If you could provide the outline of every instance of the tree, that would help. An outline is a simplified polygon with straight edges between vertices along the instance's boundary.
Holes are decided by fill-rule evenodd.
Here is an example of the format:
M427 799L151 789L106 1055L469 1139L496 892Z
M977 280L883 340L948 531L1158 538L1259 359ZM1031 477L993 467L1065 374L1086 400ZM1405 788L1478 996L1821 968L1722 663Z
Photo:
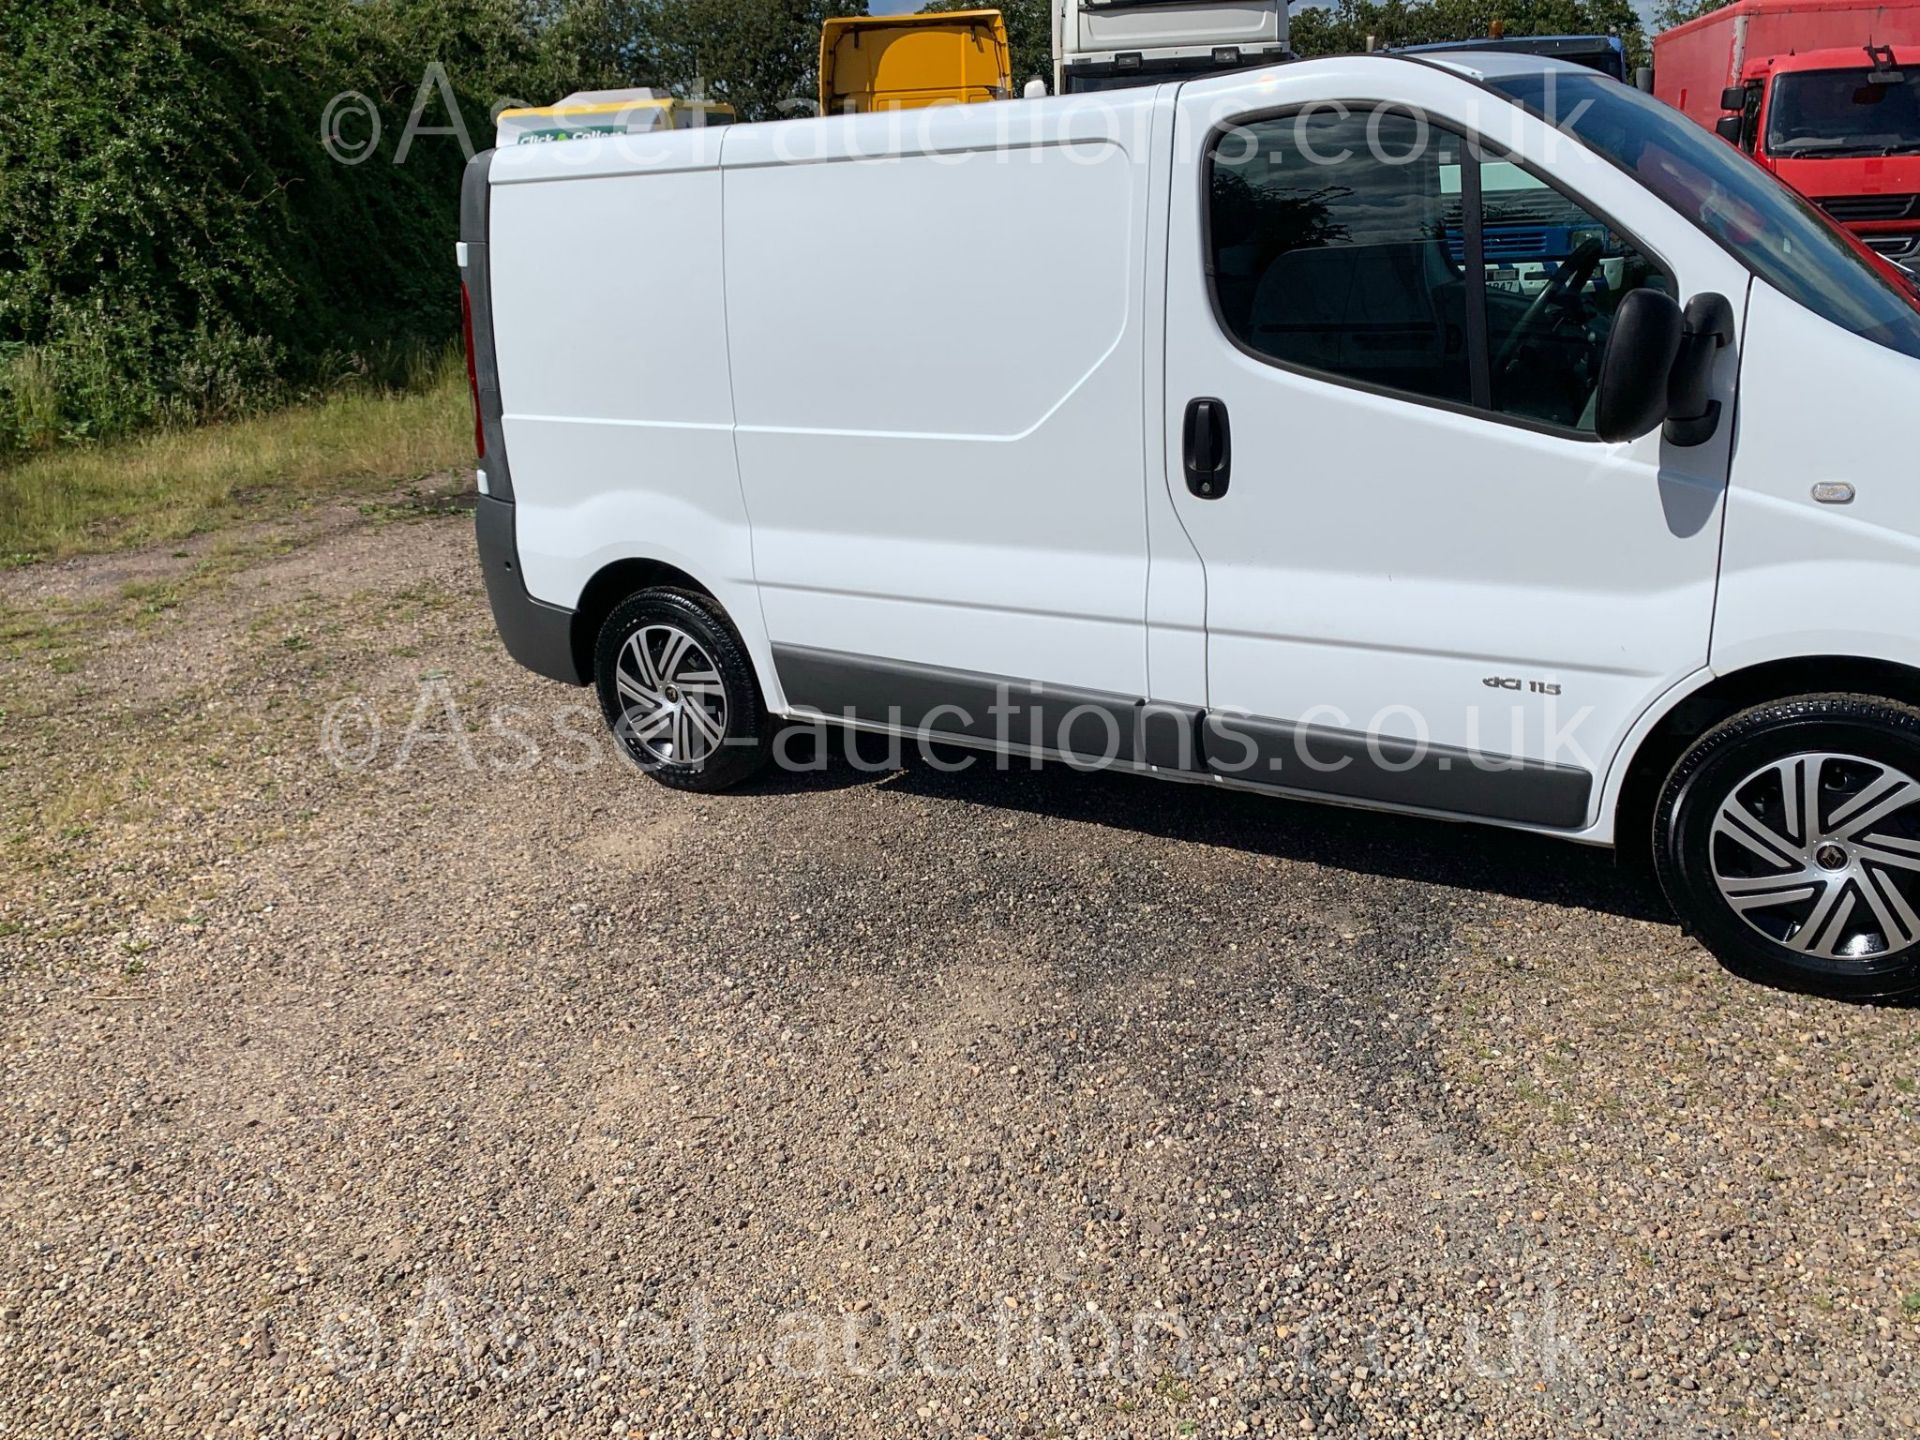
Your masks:
M701 94L734 105L741 120L762 120L811 111L817 89L817 66L822 24L831 16L866 14L866 0L563 0L552 13L546 31L548 66L555 90L655 86L683 95Z
M352 374L399 380L456 332L446 248L456 229L463 148L446 134L424 137L402 164L392 163L417 96L428 96L424 125L447 125L450 96L476 143L487 144L487 110L494 96L526 93L535 65L536 31L517 0L68 0L58 5L0 4L0 295L0 451L131 430L161 419L197 420L246 410ZM344 162L321 139L337 123L350 150L369 149Z
M1646 63L1649 50L1633 0L1338 0L1333 6L1293 11L1289 42L1298 55L1310 56L1364 51L1370 38L1377 47L1477 39L1488 35L1497 20L1507 36L1619 33L1626 45L1629 66ZM1669 5L1687 0L1665 0Z
M1653 8L1652 19L1656 30L1663 31L1724 7L1732 0L1662 0Z

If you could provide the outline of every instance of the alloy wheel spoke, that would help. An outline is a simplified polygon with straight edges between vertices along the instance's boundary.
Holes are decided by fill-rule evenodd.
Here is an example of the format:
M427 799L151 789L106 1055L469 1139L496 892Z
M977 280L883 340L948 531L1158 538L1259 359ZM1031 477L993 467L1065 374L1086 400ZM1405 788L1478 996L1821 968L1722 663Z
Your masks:
M1819 888L1816 884L1805 883L1780 891L1768 891L1728 897L1729 904L1736 911L1742 913L1773 908L1781 905L1801 903L1813 897Z
M640 718L631 725L630 734L634 740L644 741L660 735L671 723L675 707L662 706L651 714Z
M696 703L688 702L683 708L696 729L705 740L709 749L721 742L724 733L723 728L704 707Z
M1716 822L1715 833L1724 834L1771 863L1780 866L1797 866L1800 862L1800 847L1782 837L1735 795L1726 802Z
M1880 927L1889 949L1898 949L1920 937L1920 919L1889 876L1869 872L1860 887Z
M691 642L689 637L678 631L669 631L657 663L657 671L664 684L672 684Z
M1799 835L1803 845L1810 845L1823 830L1820 802L1820 781L1823 764L1823 757L1806 757L1796 766L1800 773L1801 817L1799 827L1789 822L1790 830Z
M1825 955L1834 953L1831 948L1817 945L1821 934L1828 927L1843 899L1846 907L1840 913L1840 926L1844 926L1846 917L1851 913L1854 903L1848 886L1843 883L1829 882L1802 925L1786 942L1791 948L1805 952Z
M616 686L622 696L633 704L650 710L656 709L665 704L664 696L622 670L616 670Z
M1817 827L1819 815L1817 789L1821 763L1818 757L1789 757L1771 768L1780 786L1785 836L1793 845L1802 846L1809 840ZM1742 806L1745 818L1757 820L1750 808Z
M1889 837L1866 837L1854 843L1854 854L1863 861L1920 873L1920 853L1906 853L1885 848L1889 843Z
M1889 770L1874 784L1836 811L1830 822L1835 831L1848 838L1857 836L1904 807L1920 800L1920 785L1901 774Z
M657 692L661 685L660 677L645 642L647 631L641 630L630 637L626 648L634 663L633 667L641 683L649 689Z
M1783 890L1804 889L1817 886L1824 882L1825 874L1813 868L1800 868L1772 875L1745 877L1724 877L1719 881L1722 892L1730 896L1760 895Z

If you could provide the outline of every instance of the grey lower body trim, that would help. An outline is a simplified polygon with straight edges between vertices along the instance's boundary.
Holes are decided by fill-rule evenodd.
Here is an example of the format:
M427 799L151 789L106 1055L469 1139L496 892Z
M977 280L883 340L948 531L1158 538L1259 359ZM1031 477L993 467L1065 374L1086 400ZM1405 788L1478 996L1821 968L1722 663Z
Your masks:
M1253 785L1547 828L1576 829L1585 826L1593 776L1585 769L1356 732L1211 712L1204 721L1202 747L1210 771Z
M856 721L906 733L953 737L1025 754L1056 755L1084 762L1197 768L1199 709L1157 704L1124 695L789 645L773 646L775 664L790 705L834 721Z
M776 643L773 657L791 709L866 728L942 738L1023 754L1229 780L1234 786L1558 829L1583 828L1594 779L1585 769L1365 734L1220 713L1110 693Z
M476 533L479 556L492 614L507 652L522 665L546 677L577 685L587 681L575 656L572 633L573 611L535 599L527 593L519 568L514 528L515 507L510 503L482 496L476 503Z

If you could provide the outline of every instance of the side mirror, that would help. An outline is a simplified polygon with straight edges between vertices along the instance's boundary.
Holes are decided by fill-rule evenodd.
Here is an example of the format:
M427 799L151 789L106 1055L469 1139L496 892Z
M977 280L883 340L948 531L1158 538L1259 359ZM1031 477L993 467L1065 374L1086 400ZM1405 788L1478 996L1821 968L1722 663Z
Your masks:
M1739 144L1744 124L1743 117L1739 115L1726 115L1716 119L1713 126L1715 133L1724 140L1732 144Z
M1732 86L1723 89L1720 96L1720 109L1727 111L1744 111L1747 101L1746 89L1742 86Z
M1717 353L1733 341L1734 315L1731 303L1720 294L1705 291L1691 298L1684 309L1682 346L1671 370L1664 437L1672 445L1690 447L1705 443L1716 432L1721 412L1721 402L1710 397L1712 371Z
M1595 429L1599 438L1612 443L1641 437L1660 425L1669 413L1670 380L1684 335L1684 319L1679 305L1664 290L1638 289L1629 292L1619 305L1601 363L1596 396Z

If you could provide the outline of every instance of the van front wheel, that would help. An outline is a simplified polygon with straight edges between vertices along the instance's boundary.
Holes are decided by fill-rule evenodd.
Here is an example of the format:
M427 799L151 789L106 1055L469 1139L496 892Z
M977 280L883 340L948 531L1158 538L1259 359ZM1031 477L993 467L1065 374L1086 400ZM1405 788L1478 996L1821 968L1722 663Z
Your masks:
M1699 739L1677 765L1663 788L1654 825L1654 856L1662 887L1699 938L1729 969L1764 982L1856 1001L1920 995L1920 711L1870 696L1819 695L1774 702L1735 715Z
M676 789L711 793L741 783L762 768L769 756L771 724L750 662L724 613L706 595L662 586L640 592L618 606L602 626L596 646L596 682L604 716L623 754L652 778Z

